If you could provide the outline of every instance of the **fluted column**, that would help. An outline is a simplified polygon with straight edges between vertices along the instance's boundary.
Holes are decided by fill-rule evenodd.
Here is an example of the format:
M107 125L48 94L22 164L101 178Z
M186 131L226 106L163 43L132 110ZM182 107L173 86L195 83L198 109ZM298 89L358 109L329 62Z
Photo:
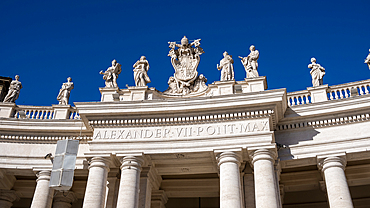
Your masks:
M353 208L353 205L347 182L344 171L346 165L346 161L344 157L332 156L334 157L328 157L319 161L318 165L321 170L324 174L325 183L326 187L329 204L331 208Z
M53 199L54 189L49 188L49 186L51 171L49 170L42 170L44 171L40 171L36 174L37 178L36 182L37 182L36 188L33 197L32 201L31 208L51 208Z
M59 192L55 194L53 202L53 208L70 208L72 207L72 203L76 201L78 199L72 191L66 191L64 192Z
M261 208L278 208L280 203L277 197L277 190L275 175L274 165L276 154L274 150L262 149L254 151L252 155L251 154L252 159L252 163L254 168L254 174L256 207Z
M104 208L105 204L106 189L108 172L109 172L110 168L109 169L110 160L109 158L97 157L93 157L90 161L89 172L84 199L83 206L83 208Z
M13 204L14 201L19 200L19 195L16 191L12 190L6 190L0 189L0 207L3 208L11 208Z
M117 208L138 208L139 201L140 181L140 175L142 167L144 160L140 157L130 156L126 156L121 159L121 176L117 204Z
M226 151L228 152L223 152L217 155L217 160L220 171L220 208L232 207L233 208L241 208L242 206L241 186L240 179L240 173L239 169L241 158L240 153L230 151Z

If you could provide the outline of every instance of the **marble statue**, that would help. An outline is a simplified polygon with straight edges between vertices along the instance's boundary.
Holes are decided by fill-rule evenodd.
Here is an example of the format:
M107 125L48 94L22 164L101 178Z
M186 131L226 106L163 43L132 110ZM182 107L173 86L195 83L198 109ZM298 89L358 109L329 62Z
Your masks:
M59 105L68 105L70 94L71 91L74 87L74 83L73 85L72 79L73 78L69 77L67 78L67 82L63 83L61 88L57 97L58 102L59 100Z
M151 81L147 73L149 69L149 64L145 56L141 56L141 58L133 65L134 69L133 68L134 74L134 78L136 86L141 87L146 86L148 82L149 84Z
M252 45L250 47L250 53L247 57L243 57L239 56L244 67L246 72L246 77L248 78L252 78L259 77L258 70L258 65L257 61L259 57L259 51L255 49L255 47L256 46Z
M101 71L99 73L103 75L103 79L105 80L105 87L108 88L116 88L118 87L117 82L118 75L121 73L121 65L115 60L112 61L112 66L108 68L105 72Z
M208 88L206 84L207 80L207 78L205 78L203 74L200 74L198 78L195 80L194 85L193 85L191 90L194 92L200 92L204 91Z
M225 51L223 54L224 57L221 61L220 59L220 64L217 64L217 69L220 70L221 70L221 76L220 81L227 81L234 80L234 71L233 64L234 62L231 55L230 55Z
M369 53L367 57L366 58L364 64L365 62L368 66L370 71L370 50L369 48Z
M6 102L15 103L15 100L17 100L19 96L20 90L21 88L22 90L22 85L20 81L19 80L19 75L16 75L15 78L15 80L12 80L12 82L10 84L9 90L6 96L5 97L3 102Z
M312 58L311 59L311 64L307 65L309 66L307 67L311 69L310 73L312 77L312 83L313 87L317 87L318 86L323 85L323 78L325 74L325 68L320 65L321 64L316 63L316 59L314 57Z
M204 82L204 76L201 78L199 78L197 70L200 60L200 55L204 53L203 49L200 46L200 39L194 40L191 44L185 35L181 40L181 44L177 44L176 42L168 42L170 50L168 56L172 57L171 58L171 62L175 70L174 76L170 77L168 82L169 86L168 90L165 91L164 94L175 95L187 95L193 93L199 92L200 88L194 86L197 80L198 79L202 79L198 82Z

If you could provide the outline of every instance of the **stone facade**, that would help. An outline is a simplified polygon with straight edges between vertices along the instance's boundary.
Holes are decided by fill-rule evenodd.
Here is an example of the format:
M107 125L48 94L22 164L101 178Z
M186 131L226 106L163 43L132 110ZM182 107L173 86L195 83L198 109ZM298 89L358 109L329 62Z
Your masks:
M240 81L230 80L217 81L196 91L197 81L205 78L197 73L194 68L192 77L187 78L180 74L173 81L178 83L182 91L161 92L143 85L121 89L115 85L100 88L102 102L75 102L73 107L69 105L37 106L24 106L13 103L0 103L0 207L75 208L201 208L229 207L236 208L364 208L370 205L370 80L366 80L333 86L323 85L308 88L302 91L287 93L285 89L267 90L266 76L257 76ZM57 140L74 139L80 142L74 173L74 182L71 189L63 192L48 188ZM179 63L189 57L181 58L181 54L194 50L197 56L204 52L199 49L200 39L190 45L184 38L183 45L172 43L171 60L176 67L183 67ZM198 64L199 57L191 61Z

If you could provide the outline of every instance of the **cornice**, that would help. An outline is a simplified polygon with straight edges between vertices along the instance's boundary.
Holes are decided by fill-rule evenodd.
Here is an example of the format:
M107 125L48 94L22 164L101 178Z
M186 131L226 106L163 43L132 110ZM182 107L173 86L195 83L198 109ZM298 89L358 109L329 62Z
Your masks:
M278 131L283 130L296 129L309 127L318 128L334 126L351 124L352 123L356 123L365 122L370 120L370 111L369 109L369 113L357 113L350 115L342 116L332 115L331 117L323 118L308 118L304 120L300 119L299 121L294 120L290 122L286 122L277 124L277 126L276 130Z
M128 101L104 102L87 102L75 103L80 115L80 116L91 117L127 115L162 114L168 114L185 113L190 114L193 112L199 112L221 110L228 110L238 108L257 108L263 111L263 107L267 105L272 105L277 106L277 110L282 111L279 114L279 118L283 118L282 117L287 105L286 100L286 89L278 89L276 90L272 90L260 92L242 93L227 95L206 97L169 99L163 100Z
M223 122L239 120L254 119L267 118L271 117L272 122L274 127L276 122L275 113L273 109L269 109L271 110L250 111L230 113L221 113L211 114L199 116L185 116L179 117L175 116L154 118L145 118L123 119L97 120L93 120L89 121L90 126L95 127L111 127L134 126L151 126L170 125L189 124L210 123Z
M17 135L5 134L1 134L0 137L0 142L28 142L47 143L55 143L60 140L71 139L76 140L80 140L80 143L87 143L87 142L92 140L92 138L93 137L84 135L80 136L75 136L77 135L71 136L56 136L48 135L50 136L45 135L39 136L41 135Z

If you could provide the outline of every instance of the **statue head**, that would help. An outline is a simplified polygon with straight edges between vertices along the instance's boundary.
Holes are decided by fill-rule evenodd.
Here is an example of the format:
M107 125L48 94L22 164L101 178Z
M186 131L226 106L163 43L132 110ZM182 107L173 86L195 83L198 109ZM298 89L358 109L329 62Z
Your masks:
M225 51L223 54L224 57L228 55L228 52Z
M255 50L255 46L253 45L250 46L250 51L254 51Z
M181 40L181 45L183 46L187 46L188 44L188 40L186 36L184 36Z
M140 60L146 60L146 57L145 56L141 56Z
M316 60L313 56L311 59L312 64L313 63L317 62L316 61Z
M69 76L67 79L68 82L71 82L72 80L71 76L70 78Z
M117 61L114 59L112 62L112 66L116 65Z
M18 82L19 79L19 75L16 75L15 78Z

